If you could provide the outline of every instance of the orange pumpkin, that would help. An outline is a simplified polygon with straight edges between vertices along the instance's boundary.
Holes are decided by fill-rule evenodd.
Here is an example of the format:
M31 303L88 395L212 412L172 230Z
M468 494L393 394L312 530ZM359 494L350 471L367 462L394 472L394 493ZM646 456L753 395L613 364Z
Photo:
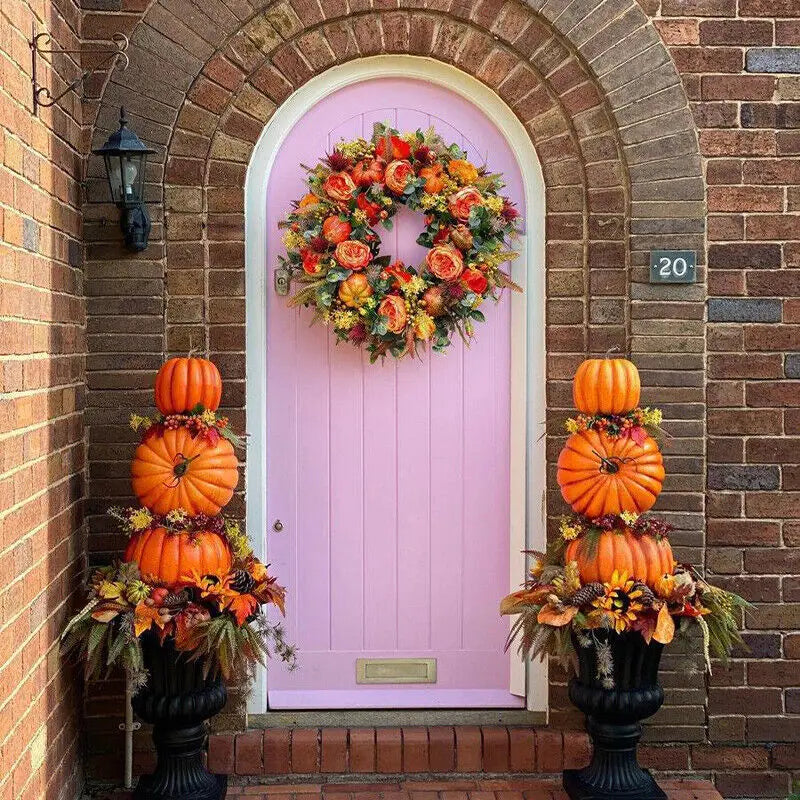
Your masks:
M673 556L670 544L666 538L647 535L636 536L628 528L622 530L604 531L590 541L585 535L568 543L565 553L565 562L577 561L581 580L584 584L597 581L610 582L615 570L644 582L652 588L663 575L673 571Z
M125 551L124 561L137 563L141 574L174 590L186 584L180 580L195 571L200 575L211 574L221 577L231 571L232 555L228 543L217 533L207 531L191 534L187 532L172 533L162 527L145 530L132 537Z
M373 293L372 289L367 278L363 273L358 272L351 275L340 284L338 291L338 298L347 306L353 308L358 308L363 305L366 301Z
M142 505L159 514L164 514L175 509L183 509L191 515L202 513L215 515L230 501L238 481L237 459L230 442L221 437L214 445L201 435L193 439L187 428L167 429L161 435L146 437L136 450L131 470L133 490Z
M600 414L623 414L637 407L639 403L641 387L638 371L633 363L623 358L586 359L577 369L573 383L573 398L575 406L582 413L591 415Z
M418 175L425 180L424 191L429 194L437 194L445 187L445 177L443 167L438 162L437 164L422 168Z
M185 413L200 405L209 410L216 411L220 404L222 389L221 377L216 365L205 359L188 357L190 358L172 358L165 362L158 371L155 381L155 400L157 408L164 415Z
M557 480L565 501L578 513L592 518L607 514L618 514L624 511L640 513L651 508L661 490L665 474L662 456L655 441L648 435L641 446L630 437L611 438L605 433L591 429L571 434L558 459Z

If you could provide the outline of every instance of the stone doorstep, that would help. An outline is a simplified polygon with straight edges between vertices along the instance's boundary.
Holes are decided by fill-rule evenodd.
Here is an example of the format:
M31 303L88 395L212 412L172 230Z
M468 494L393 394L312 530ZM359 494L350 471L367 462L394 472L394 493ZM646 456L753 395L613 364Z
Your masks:
M537 779L424 781L405 780L389 783L348 784L335 782L298 784L292 783L256 784L234 782L228 787L227 800L351 800L569 800L558 778ZM708 781L671 779L659 782L670 800L722 800L721 796ZM132 792L117 790L112 792L95 794L92 800L131 800Z

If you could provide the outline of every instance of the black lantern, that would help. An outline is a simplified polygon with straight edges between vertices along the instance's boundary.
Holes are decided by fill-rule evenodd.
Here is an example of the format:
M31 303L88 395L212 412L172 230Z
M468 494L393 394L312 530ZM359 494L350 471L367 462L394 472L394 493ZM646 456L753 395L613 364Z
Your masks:
M147 247L151 224L143 199L144 180L147 156L155 151L147 147L139 138L134 131L128 128L124 108L120 108L120 128L111 135L102 147L93 151L94 154L103 156L113 201L122 211L121 223L126 247L133 251L142 251Z

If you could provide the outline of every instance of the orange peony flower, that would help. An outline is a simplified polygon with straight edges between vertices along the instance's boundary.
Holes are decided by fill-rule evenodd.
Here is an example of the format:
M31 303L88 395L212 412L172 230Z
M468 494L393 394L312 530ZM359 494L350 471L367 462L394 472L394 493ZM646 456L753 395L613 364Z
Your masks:
M384 136L379 141L376 146L376 155L384 160L397 159L407 159L411 151L411 145L398 136L391 136L391 147L392 151L389 158L387 157L386 150L386 137Z
M481 295L485 292L488 287L488 281L484 274L479 270L475 268L469 268L464 271L461 276L462 282L468 290L476 294Z
M424 191L429 194L437 194L442 190L445 184L444 173L443 167L438 162L431 166L422 168L419 173L420 177L425 178Z
M429 251L426 257L426 264L433 275L442 280L454 280L460 276L464 268L463 258L461 253L455 246L448 244L436 246Z
M337 216L331 215L324 220L322 227L322 236L329 242L333 244L337 244L348 239L352 231L352 227L349 222L342 220Z
M384 178L384 166L382 161L377 159L358 161L353 170L353 179L358 186L366 187L374 183L381 183Z
M388 321L387 326L389 331L393 333L401 333L407 324L407 311L405 302L402 297L395 295L387 295L377 308L380 315L387 317Z
M470 211L473 206L482 204L483 200L482 196L478 190L473 187L467 186L450 196L448 203L450 212L460 221L465 222L469 219Z
M348 173L344 172L337 172L328 176L323 185L323 189L328 197L337 202L345 202L351 199L356 186Z
M360 271L351 275L339 284L338 296L342 303L351 308L358 308L362 306L373 293L372 289L365 274Z
M392 191L398 194L402 194L407 184L414 177L414 171L410 162L406 160L396 160L389 163L385 171L385 182L387 187Z
M474 183L478 176L477 168L470 161L459 159L452 159L448 165L448 172L454 179L463 185Z
M360 270L367 266L372 258L372 254L369 248L365 243L355 240L347 240L338 243L334 252L334 256L337 262L346 269L356 270Z

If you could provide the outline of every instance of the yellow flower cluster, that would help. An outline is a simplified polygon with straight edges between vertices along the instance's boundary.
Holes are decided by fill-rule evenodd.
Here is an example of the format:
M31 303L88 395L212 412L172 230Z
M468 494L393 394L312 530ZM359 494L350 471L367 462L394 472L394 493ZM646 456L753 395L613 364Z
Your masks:
M225 519L225 535L236 559L243 560L252 555L252 549L246 535L242 530L238 522L230 519Z
M334 327L339 330L343 330L347 331L353 328L357 323L359 319L359 315L354 311L341 309L333 312L332 316Z
M150 527L153 519L151 512L145 508L139 508L130 515L129 520L130 526L133 531L140 531L145 530Z
M639 514L629 511L622 511L619 516L626 524L630 526L636 523L639 517Z
M151 418L134 413L131 413L129 420L129 426L135 431L142 429L146 430L152 426L153 422Z
M188 520L188 514L183 508L178 508L169 511L166 515L166 521L172 526L179 527L187 524Z
M401 292L408 298L416 296L422 293L426 287L425 281L420 276L413 276L410 280L401 285Z
M565 422L565 427L568 433L572 434L577 433L579 429L578 424L576 420L572 418L568 418Z
M559 528L561 536L565 541L571 541L577 538L581 532L581 528L573 523L566 517L562 517Z
M200 416L201 421L208 426L212 426L216 424L216 413L208 409L205 409Z
M359 138L348 142L342 141L335 148L346 157L357 161L374 154L375 148L372 143L362 138Z
M489 195L484 198L484 203L487 208L494 213L499 213L503 208L504 203L503 198L496 195Z
M288 251L298 250L305 246L306 242L303 236L296 232L291 230L287 230L283 233L282 240L283 244Z
M366 225L368 218L366 212L360 209L356 209L352 214L352 217L356 225Z
M652 409L648 407L642 410L642 424L648 426L659 427L663 421L663 415L661 410L657 408Z

